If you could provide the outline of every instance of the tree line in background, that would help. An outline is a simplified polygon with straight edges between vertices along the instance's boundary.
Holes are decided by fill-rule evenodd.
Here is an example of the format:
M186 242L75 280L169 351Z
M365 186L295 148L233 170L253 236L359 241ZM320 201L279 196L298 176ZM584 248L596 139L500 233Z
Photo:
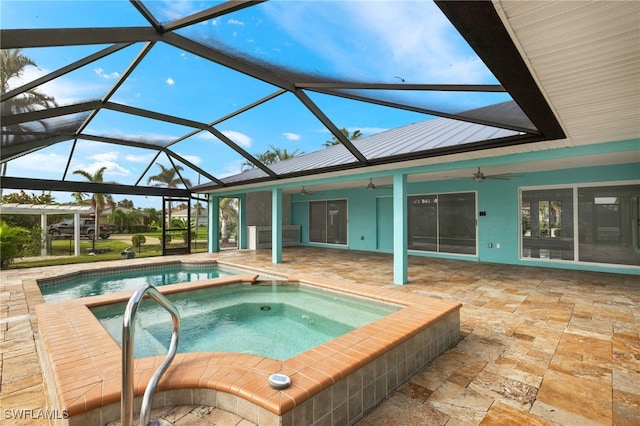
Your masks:
M111 199L110 209L111 209L107 218L110 222L116 225L117 232L142 232L142 229L132 229L135 228L144 228L146 231L155 229L159 225L161 218L161 212L154 208L135 209L131 200L125 199L115 202ZM24 190L16 193L6 194L0 200L1 203L35 204L42 205L60 205L51 194L43 192L39 195L32 193L29 195ZM18 227L23 227L29 229L36 228L40 228L40 215L2 214L2 221L11 226ZM48 214L48 221L52 223L66 219L69 215L57 214ZM76 198L80 205L86 202L82 199Z
M254 155L254 156L258 161L267 166L275 163L293 158L304 153L298 149L290 152L285 148L280 148L270 144L269 147L265 152ZM342 127L340 131L347 140L354 141L360 139L363 135L360 130L355 130L351 132L346 128ZM339 139L334 135L331 140L324 142L323 147L327 148L341 143ZM242 165L242 171L254 169L258 166L250 161L245 161Z

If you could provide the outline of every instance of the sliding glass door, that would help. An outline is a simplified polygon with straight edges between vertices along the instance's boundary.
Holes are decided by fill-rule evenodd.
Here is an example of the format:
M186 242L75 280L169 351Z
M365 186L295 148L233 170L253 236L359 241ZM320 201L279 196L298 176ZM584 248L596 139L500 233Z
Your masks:
M473 255L476 255L476 193L438 194L412 196L408 197L408 248L414 250Z
M622 186L592 187L578 188L579 248L579 260L587 262L608 263L631 265L640 265L638 238L638 200L640 196L640 185L626 185Z
M640 265L640 185L610 185L540 189L525 189L521 191L521 258L546 259L625 265Z
M346 245L348 232L347 223L347 200L328 200L326 201L318 201L310 202L309 215L309 241L313 243L322 243Z
M574 236L573 227L573 189L546 189L544 190L530 190L522 191L521 207L522 215L521 219L522 229L522 257L529 258L574 260L573 243Z

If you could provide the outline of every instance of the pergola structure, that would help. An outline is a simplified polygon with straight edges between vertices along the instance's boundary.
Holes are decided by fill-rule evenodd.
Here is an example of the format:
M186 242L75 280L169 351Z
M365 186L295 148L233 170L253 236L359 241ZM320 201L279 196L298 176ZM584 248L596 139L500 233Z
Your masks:
M53 214L74 214L74 256L80 256L80 215L83 213L88 213L93 211L92 207L80 205L44 205L30 204L6 203L0 205L0 215L5 214L32 215L40 215L41 228L44 233L47 229L47 216ZM47 256L46 239L42 239L41 255Z

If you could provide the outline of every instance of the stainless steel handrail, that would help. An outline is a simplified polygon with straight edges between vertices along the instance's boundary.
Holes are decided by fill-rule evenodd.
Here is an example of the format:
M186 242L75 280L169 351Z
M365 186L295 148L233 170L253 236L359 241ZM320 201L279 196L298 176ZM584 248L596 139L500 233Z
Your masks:
M130 299L124 312L122 335L122 383L121 406L121 426L133 426L133 410L134 388L133 378L134 366L134 347L135 317L139 304L147 294L171 314L173 326L172 335L167 357L154 373L144 392L140 415L140 425L147 426L151 423L150 414L152 401L158 382L174 358L178 345L180 325L180 317L177 309L170 300L163 295L153 285L147 284L136 290Z

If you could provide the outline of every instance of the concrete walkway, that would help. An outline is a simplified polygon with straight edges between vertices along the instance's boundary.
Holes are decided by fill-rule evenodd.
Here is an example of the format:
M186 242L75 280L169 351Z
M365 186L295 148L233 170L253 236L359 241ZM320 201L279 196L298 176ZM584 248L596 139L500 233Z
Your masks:
M291 275L301 272L383 286L403 292L415 292L462 303L461 320L463 337L458 344L422 370L390 398L359 422L359 426L418 425L530 424L535 425L640 425L640 276L622 275L410 257L410 285L392 286L392 260L390 255L310 248L286 248L282 265L271 264L271 251L226 251L215 255L199 254L192 258L213 258L282 275ZM38 325L34 322L33 305L43 302L38 290L29 284L30 280L85 268L105 267L106 263L0 271L0 332L1 368L0 391L1 416L11 424L48 425L48 420L15 418L57 414L47 401L34 340ZM244 420L210 407L169 407L155 413L176 424L248 424ZM168 258L108 261L114 267L139 263L164 261Z

